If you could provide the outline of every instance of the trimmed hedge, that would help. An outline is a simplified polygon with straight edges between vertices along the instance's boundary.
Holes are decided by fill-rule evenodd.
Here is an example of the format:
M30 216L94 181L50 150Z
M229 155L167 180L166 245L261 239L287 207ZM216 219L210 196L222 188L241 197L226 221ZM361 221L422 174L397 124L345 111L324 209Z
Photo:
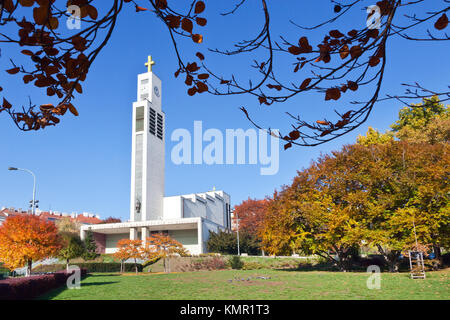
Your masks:
M83 269L86 269L88 273L103 273L116 272L120 272L121 268L121 263L77 263L73 264ZM54 272L66 269L66 264L54 264L52 265L43 265L39 266L32 271L34 272ZM135 272L135 267L134 263L125 263L125 272ZM143 268L142 264L137 264L138 272L142 272Z
M51 274L41 275L19 278L12 278L0 281L0 300L27 300L32 299L52 290L62 286L66 284L67 280L72 274L61 271ZM86 276L87 273L85 269L81 269L81 274L82 278Z
M442 255L442 261L445 266L450 266L450 252L448 252Z

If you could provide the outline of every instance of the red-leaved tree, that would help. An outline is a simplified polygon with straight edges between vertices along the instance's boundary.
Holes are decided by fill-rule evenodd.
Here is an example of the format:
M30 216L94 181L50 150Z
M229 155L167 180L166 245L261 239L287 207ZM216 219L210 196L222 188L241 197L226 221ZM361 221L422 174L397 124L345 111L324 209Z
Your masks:
M250 199L244 201L240 204L235 206L234 211L234 215L233 219L236 225L237 221L236 221L239 217L239 231L246 232L256 237L257 237L263 225L265 215L269 202L270 201L266 199L262 200Z

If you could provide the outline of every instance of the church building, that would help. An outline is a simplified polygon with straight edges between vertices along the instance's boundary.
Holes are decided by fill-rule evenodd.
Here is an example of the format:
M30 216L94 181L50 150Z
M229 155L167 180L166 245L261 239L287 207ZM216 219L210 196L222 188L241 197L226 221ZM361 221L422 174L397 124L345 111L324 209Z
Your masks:
M209 231L231 231L231 214L230 197L226 192L216 190L208 192L170 197L164 197L165 143L165 115L162 109L162 82L152 71L153 62L150 56L147 64L148 72L138 75L138 83L137 102L133 103L131 183L130 222L85 226L81 227L81 238L84 239L87 231L92 230L99 253L114 253L117 249L117 244L120 239L144 240L153 233L165 233L181 243L190 253L195 255L207 252L206 243L209 236Z

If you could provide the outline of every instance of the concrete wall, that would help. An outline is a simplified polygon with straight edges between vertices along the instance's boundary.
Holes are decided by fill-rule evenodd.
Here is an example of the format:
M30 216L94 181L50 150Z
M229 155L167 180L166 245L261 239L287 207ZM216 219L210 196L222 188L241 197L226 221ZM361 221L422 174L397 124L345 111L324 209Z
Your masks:
M197 229L190 229L186 230L170 230L169 233L170 236L181 243L189 252L191 254L200 254L203 252L200 252L200 247L198 243L198 234Z
M112 234L106 235L106 244L105 253L108 254L115 253L117 250L117 244L119 240L125 239L129 239L130 235L129 233L125 234Z
M164 200L164 219L179 219L183 218L182 213L183 215L183 198L180 196L176 196L172 197L165 197Z

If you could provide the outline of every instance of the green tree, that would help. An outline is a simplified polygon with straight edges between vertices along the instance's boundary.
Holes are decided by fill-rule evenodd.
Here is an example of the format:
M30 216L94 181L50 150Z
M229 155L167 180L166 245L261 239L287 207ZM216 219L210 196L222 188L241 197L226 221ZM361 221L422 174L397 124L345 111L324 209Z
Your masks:
M237 233L230 233L221 231L217 233L210 231L210 235L207 244L208 251L211 252L225 254L238 254L237 245ZM241 253L247 253L250 255L258 255L261 253L260 242L253 233L250 233L245 231L239 233L239 244Z
M422 103L414 105L410 107L406 107L401 110L399 114L399 118L391 127L393 132L398 139L419 142L425 142L433 144L441 142L450 142L450 114L449 107L441 103L438 97L433 97L428 99L423 99Z
M84 252L82 256L84 260L94 260L98 255L96 251L97 247L92 230L88 230L85 237L84 242Z
M65 233L61 234L63 246L59 252L58 257L66 261L66 266L68 272L70 259L74 259L82 256L85 251L83 246L83 242L81 240L78 235L71 233Z
M357 138L357 143L363 145L367 146L373 144L382 144L392 142L394 138L392 133L390 132L389 131L383 134L381 133L377 130L371 127L369 127L367 132L365 136L359 135Z
M58 229L58 232L63 233L67 232L70 233L78 234L80 232L81 224L81 223L75 220L68 217L64 217L64 218L55 222L56 225Z

